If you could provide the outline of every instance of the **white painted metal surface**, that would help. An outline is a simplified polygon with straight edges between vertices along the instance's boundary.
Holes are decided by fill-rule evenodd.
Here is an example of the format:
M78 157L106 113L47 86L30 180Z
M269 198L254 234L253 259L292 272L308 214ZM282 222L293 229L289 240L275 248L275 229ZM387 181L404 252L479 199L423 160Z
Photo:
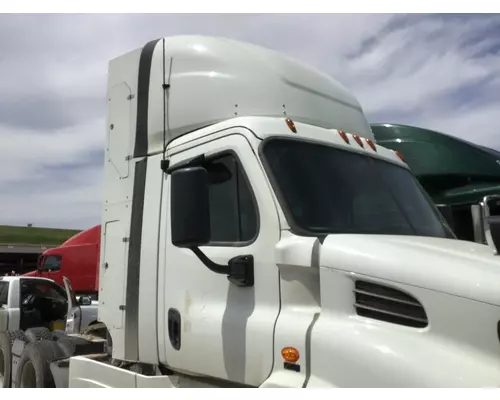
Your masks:
M180 369L231 381L242 382L257 386L267 378L271 371L273 363L273 341L274 325L280 309L278 270L274 264L274 244L279 240L280 228L273 201L262 170L247 139L239 133L243 130L236 128L227 131L224 138L207 142L172 156L172 164L203 154L210 155L230 150L235 154L248 176L258 208L260 227L258 237L250 243L230 246L219 245L205 246L200 249L217 264L225 264L233 257L244 254L254 254L255 284L254 288L237 288L229 282L226 276L215 274L202 265L193 252L173 247L167 230L166 241L162 246L166 261L164 266L166 273L164 288L165 313L171 308L178 309L183 318L182 346L179 352L167 345L165 359ZM200 362L199 355L207 353L209 363ZM167 180L164 196L168 200L169 185ZM166 216L170 214L169 202L165 202ZM168 335L164 340L169 343Z
M103 238L102 243L104 250L101 260L100 279L99 289L100 291L98 308L99 320L105 322L113 338L113 356L119 359L124 358L124 332L123 328L125 315L124 309L126 296L126 272L128 243L124 242L124 238L128 237L128 227L130 223L125 219L130 216L126 204L111 205L104 209L104 215L105 220L102 231Z
M69 372L69 387L88 388L111 388L115 387L124 388L172 388L176 386L177 381L177 377L173 376L145 376L84 357L78 356L71 359L71 366Z
M153 254L143 251L141 281L152 282L159 268L158 306L158 341L160 361L188 373L199 374L257 386L302 386L306 381L309 386L467 386L496 385L499 353L495 322L498 318L500 300L496 296L499 265L486 246L444 239L409 237L382 237L367 235L337 235L328 237L322 245L313 238L300 238L287 232L284 218L256 154L262 138L271 130L276 135L290 135L283 120L265 119L240 119L230 128L227 122L181 138L169 151L172 164L203 154L210 155L230 149L239 155L256 196L260 217L259 241L247 247L202 247L203 251L214 261L221 263L238 254L251 253L263 262L256 264L257 283L251 297L230 285L224 276L214 274L204 267L191 252L173 247L169 240L169 181L163 186L159 264L155 264ZM422 331L357 317L353 308L353 279L358 276L382 282L411 293L423 303L431 321L431 327ZM386 159L391 162L403 165L393 152L379 148L376 154L367 146L361 148L354 143L347 144L331 132L297 123L298 137ZM171 307L181 310L183 317L183 343L181 351L172 350L169 342L165 317ZM280 348L292 345L303 355L303 370L298 374L283 370ZM414 349L418 349L418 360L441 352L440 372L413 365L412 357L417 357ZM153 321L145 295L142 291L141 321ZM140 347L146 349L156 334L141 328ZM153 221L159 216L158 202L156 206L145 207L144 220ZM476 323L463 327L463 311L469 310ZM151 171L158 171L161 155L149 159ZM155 246L150 231L142 237L150 239L147 246ZM371 358L353 350L353 345L362 348ZM455 353L449 365L445 360L447 352ZM306 357L311 357L310 372L305 369ZM481 362L481 369L474 373L475 362ZM394 364L401 374L389 373ZM158 183L157 173L151 172L151 179ZM251 130L237 127L242 125L251 126ZM476 328L489 325L489 330ZM342 362L329 362L340 358Z
M141 375L80 356L70 361L70 387L175 387L201 384L198 376L207 377L203 385L215 387L226 385L268 387L437 387L499 386L500 382L500 347L496 323L500 320L500 263L486 246L449 239L363 234L328 234L323 239L294 234L258 151L263 140L272 136L292 137L302 143L313 142L383 160L407 168L394 152L378 146L375 152L365 140L360 147L351 134L372 137L357 101L334 81L274 53L222 39L185 37L165 40L165 74L162 42L151 45L147 98L147 123L136 128L138 80L141 55L140 49L110 62L109 89L126 83L132 93L129 103L121 101L109 111L112 117L133 122L121 125L123 143L108 142L107 157L105 171L103 211L103 227L118 226L103 231L100 283L99 317L111 331L114 358L166 365L177 375L149 380ZM169 86L167 99L167 158L172 165L202 154L209 156L229 151L236 155L249 181L258 210L258 233L254 241L203 246L201 250L213 261L221 264L236 256L251 253L255 259L255 286L243 289L230 284L226 276L210 272L190 250L174 247L171 242L170 207L170 177L160 171L162 145L163 141L163 77ZM358 279L395 289L414 298L426 314L428 325L420 329L356 314L355 283ZM167 315L174 308L181 316L181 349L175 349L170 342ZM291 345L301 354L294 370L286 369L280 350ZM120 153L128 157L147 143L147 150L122 164ZM295 121L296 133L292 132L284 121L288 116ZM336 129L345 129L350 143L344 142ZM138 134L146 133L147 139L137 146Z
M286 117L325 128L342 129L373 139L373 135L357 99L338 82L326 74L277 52L250 44L221 38L197 36L176 36L158 40L149 50L151 61L149 84L148 125L148 154L159 151L163 149L164 82L170 86L165 104L167 112L167 142L188 132L237 116L253 116ZM137 49L111 61L108 88L108 92L113 95L127 86L135 97L130 101L131 121L135 121L138 95L137 91L139 71L138 64L143 49ZM123 130L134 132L135 123L131 127L115 107L113 99L109 104L110 124L114 124L115 119L125 125ZM121 147L127 142L124 137ZM108 135L112 135L108 127Z

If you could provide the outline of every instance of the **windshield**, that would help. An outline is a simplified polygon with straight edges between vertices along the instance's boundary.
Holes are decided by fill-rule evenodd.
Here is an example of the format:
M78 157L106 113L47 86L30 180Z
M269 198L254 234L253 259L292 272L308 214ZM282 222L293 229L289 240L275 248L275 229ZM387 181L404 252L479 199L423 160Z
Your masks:
M447 229L444 220L413 176L407 169L385 161L324 145L290 139L273 138L263 144L262 155L267 169L290 225L293 230L300 234L310 235L340 233L385 234L443 237L454 237Z

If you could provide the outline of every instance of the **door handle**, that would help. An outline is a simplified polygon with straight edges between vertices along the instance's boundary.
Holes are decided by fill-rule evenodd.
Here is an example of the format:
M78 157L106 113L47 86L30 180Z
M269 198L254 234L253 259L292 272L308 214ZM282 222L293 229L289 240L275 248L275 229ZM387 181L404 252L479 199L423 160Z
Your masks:
M172 347L176 350L180 350L181 344L181 315L177 309L170 308L168 312L168 329L169 337Z

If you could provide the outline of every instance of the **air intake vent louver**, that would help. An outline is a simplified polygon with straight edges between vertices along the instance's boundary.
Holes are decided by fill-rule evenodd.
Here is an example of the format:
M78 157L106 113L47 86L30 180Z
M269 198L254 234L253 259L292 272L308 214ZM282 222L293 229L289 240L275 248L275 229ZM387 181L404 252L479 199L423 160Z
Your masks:
M428 326L428 321L426 313L422 305L413 297L398 290L380 285L362 281L355 281L355 297L356 301L355 306L358 315L365 317L401 325L418 328L422 328Z

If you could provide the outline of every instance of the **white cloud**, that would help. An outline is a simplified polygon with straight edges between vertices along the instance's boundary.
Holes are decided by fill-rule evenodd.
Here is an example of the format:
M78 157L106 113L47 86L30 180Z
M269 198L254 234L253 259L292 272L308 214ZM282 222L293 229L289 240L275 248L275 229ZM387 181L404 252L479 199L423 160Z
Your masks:
M103 150L104 142L102 133L105 129L104 120L95 120L88 122L84 121L78 125L67 127L48 133L41 133L34 130L17 129L7 126L0 126L0 139L2 154L0 161L0 169L4 172L0 178L3 185L20 181L18 180L50 179L51 175L47 175L46 169L63 164L79 163L90 153Z
M487 32L495 22L500 27L500 21L498 17L484 18L461 24L436 18L429 20L421 20L414 24L402 26L377 40L370 50L351 60L350 79L357 79L353 87L367 111L374 114L381 112L410 112L416 109L432 109L434 103L439 103L443 97L451 95L460 96L459 90L467 86L475 85L486 79L495 77L500 71L500 55L476 56L495 43L491 37L480 38L473 43L467 43L468 39L479 32ZM500 43L497 37L496 44Z
M222 36L248 41L282 51L311 64L336 77L358 97L371 121L414 124L465 138L489 146L500 148L500 136L495 122L500 114L500 16L490 16L354 15L271 15L0 15L0 36L9 39L0 41L0 170L0 184L0 223L25 224L84 228L99 222L103 138L104 132L106 74L110 58L138 47L153 38L178 34L200 34Z

